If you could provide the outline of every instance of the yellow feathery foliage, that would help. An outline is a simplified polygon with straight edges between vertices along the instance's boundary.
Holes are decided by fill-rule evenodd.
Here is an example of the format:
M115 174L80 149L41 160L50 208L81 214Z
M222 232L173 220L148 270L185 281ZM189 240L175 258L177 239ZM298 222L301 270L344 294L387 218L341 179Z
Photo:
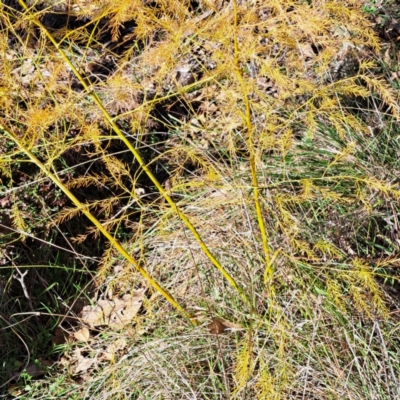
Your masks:
M24 215L19 208L17 203L14 203L11 209L11 213L13 225L15 229L19 230L21 233L21 240L26 240L26 236L22 233L26 232L29 232L29 229L25 221Z
M74 188L87 187L91 185L96 185L104 179L104 177L99 175L94 175L90 176L80 177L71 180L65 185L70 189Z
M81 213L81 210L78 208L65 208L60 212L59 212L57 216L53 219L53 223L58 224L65 222L77 216Z
M344 272L339 275L343 283L347 287L353 301L355 307L359 312L372 319L378 316L382 318L387 318L388 312L384 294L377 282L373 270L367 262L357 257L352 260L352 269L348 271ZM338 308L344 311L344 305L340 293L344 290L339 287L339 283L334 281L328 281L327 291L330 298Z
M277 386L276 379L272 376L268 370L268 365L262 362L261 367L261 372L258 380L256 384L257 390L256 400L281 400L282 398L279 392L276 388Z
M289 327L282 309L276 301L276 296L271 304L272 308L269 318L270 318L267 327L267 331L269 332L274 343L274 355L268 359L264 353L259 354L260 360L260 372L257 383L257 399L272 399L276 400L285 398L285 394L290 383L288 366L287 362L288 346L290 346L289 337Z
M327 279L326 284L326 290L328 299L345 315L346 313L346 308L345 303L343 300L344 295L343 290L340 286L336 279Z
M324 257L336 259L340 259L343 255L339 249L333 244L325 240L318 240L314 245L314 250L318 250L322 253Z
M12 179L12 171L9 162L2 158L0 158L0 168L1 176L5 178ZM3 181L0 177L0 183L3 183ZM4 163L5 165L2 164Z
M236 355L235 360L235 370L234 374L235 380L235 388L233 396L237 394L243 389L244 389L250 378L254 367L254 358L252 352L252 341L251 332L248 332L246 336L241 340L237 347Z
M385 303L382 291L375 279L373 271L369 265L363 260L355 258L352 263L354 270L354 281L356 288L352 288L352 293L355 298L356 302L361 310L365 310L370 315L372 314L370 310L373 310L379 317L386 317L388 312ZM364 291L371 296L368 306L364 308L368 300L364 301L361 291Z

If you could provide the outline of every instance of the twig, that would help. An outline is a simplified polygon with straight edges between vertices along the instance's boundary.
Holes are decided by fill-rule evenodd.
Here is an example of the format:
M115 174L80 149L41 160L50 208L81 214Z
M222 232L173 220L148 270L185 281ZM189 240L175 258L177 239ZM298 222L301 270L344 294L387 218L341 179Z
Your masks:
M27 270L23 273L20 271L18 267L14 265L14 267L17 271L19 275L19 276L15 274L14 273L13 278L19 281L23 290L24 294L24 295L28 301L31 311L34 312L34 310L31 298L30 297L24 281L25 276L26 276L29 271L30 270Z

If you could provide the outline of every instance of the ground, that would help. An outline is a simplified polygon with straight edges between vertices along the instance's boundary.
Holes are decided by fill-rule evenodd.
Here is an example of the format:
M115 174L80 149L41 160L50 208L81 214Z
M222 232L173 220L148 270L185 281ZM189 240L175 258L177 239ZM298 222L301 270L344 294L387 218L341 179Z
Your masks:
M395 1L322 0L318 1L125 1L7 1L1 4L0 149L0 316L1 370L1 393L10 398L122 399L394 399L399 397L399 224L400 172L399 150L399 16Z

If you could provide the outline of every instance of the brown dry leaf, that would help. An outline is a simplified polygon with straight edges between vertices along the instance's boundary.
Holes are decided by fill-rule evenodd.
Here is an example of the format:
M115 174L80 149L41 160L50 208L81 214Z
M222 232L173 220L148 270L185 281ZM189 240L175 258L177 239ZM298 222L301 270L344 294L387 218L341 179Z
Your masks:
M39 360L43 366L50 368L51 367L55 364L49 360L43 359L39 359Z
M81 357L75 366L74 370L74 374L79 374L79 373L87 371L90 367L91 368L96 361L95 359L85 358L86 357Z
M92 377L91 373L86 372L86 373L80 375L79 378L79 384L82 384L83 382L87 382L92 379Z
M116 353L123 350L127 347L127 341L122 338L117 340L113 343L108 346L102 356L103 359L106 360L110 361L114 359Z
M299 46L300 49L303 57L304 59L308 58L312 58L311 59L316 57L316 55L313 50L311 44L307 43L300 43Z
M211 334L221 334L226 333L227 330L242 330L243 328L239 325L218 317L213 317L215 318L212 318L211 322L208 326L209 330Z
M10 196L6 196L0 199L0 206L4 208L4 207L9 205L10 203Z
M93 306L87 305L89 306L85 306L79 314L83 321L85 323L92 327L93 327L104 324L103 317L103 313L101 307L97 306Z
M79 348L76 348L74 352L74 357L77 361L73 368L73 374L78 374L82 372L85 372L95 364L96 360L96 359L85 358L84 355L83 357Z
M383 61L387 64L390 65L391 61L390 51L390 47L388 47L385 52L383 57Z
M229 328L227 326L223 324L222 320L219 318L212 318L212 320L208 327L211 334L220 334L225 333L225 330Z
M82 341L87 342L90 336L90 333L88 328L84 327L78 331L73 334L75 338L79 341Z
M42 376L47 372L48 368L52 366L52 363L48 360L41 360L40 358L38 363L32 363L26 367L25 372L33 378L37 378ZM20 372L16 376L20 377Z
M220 322L213 319L211 323L208 326L209 332L212 334L218 334L225 333L225 331L226 327L221 323Z
M131 322L141 307L143 299L146 289L141 289L136 291L133 295L124 295L122 299L116 297L111 300L99 300L96 305L84 307L79 316L81 317L83 321L91 327L102 325L108 325L118 329Z
M58 345L60 345L66 343L66 339L67 335L64 330L60 327L56 327L55 329L54 336L52 340L53 344Z
M59 365L63 367L66 367L70 365L70 361L67 357L63 356L62 356L59 362Z
M26 373L30 375L30 376L34 378L37 377L44 375L45 371L45 370L41 368L42 367L36 364L31 364L26 367Z
M141 308L145 290L137 291L134 296L129 295L125 295L122 299L115 299L115 307L109 317L109 325L110 325L118 329L131 322Z
M207 100L205 101L203 101L200 107L200 110L205 113L208 114L212 114L218 111L218 107L214 102Z

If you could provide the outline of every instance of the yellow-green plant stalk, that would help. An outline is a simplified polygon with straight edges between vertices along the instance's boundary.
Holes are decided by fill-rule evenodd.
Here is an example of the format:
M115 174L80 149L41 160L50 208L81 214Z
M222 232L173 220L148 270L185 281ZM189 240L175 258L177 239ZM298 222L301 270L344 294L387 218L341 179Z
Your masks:
M253 126L251 116L251 109L250 102L245 82L241 71L239 59L239 48L236 33L237 35L238 19L237 1L233 0L234 18L234 26L235 30L233 39L234 41L234 48L236 72L238 80L241 86L246 109L245 114L245 121L248 132L248 140L249 160L252 179L253 193L257 219L262 239L266 267L264 275L265 282L270 280L273 272L267 233L263 218L259 195L259 187L258 183L256 162L253 133Z
M28 149L24 145L15 134L0 124L0 128L5 132L30 159L33 163L39 167L44 174L60 188L77 207L99 230L110 242L128 262L132 264L155 290L157 291L179 311L195 325L197 325L197 321L193 319L173 297L166 289L162 288L158 282L151 277L151 276L123 247L102 225L96 217L91 213L86 205L81 203L65 185Z
M235 288L243 300L248 304L250 304L246 296L235 280L223 266L219 262L210 251L205 243L196 229L184 213L182 213L163 187L147 166L140 154L132 145L119 128L105 108L97 94L93 92L82 76L65 53L60 47L59 44L46 28L43 25L34 15L30 14L31 20L42 30L57 49L60 55L69 66L79 81L80 82L99 108L107 121L118 136L132 153L142 168L161 194L172 208L176 211L179 217L186 225L192 233L203 251L212 263L221 273L227 280L233 288ZM20 4L28 13L30 12L27 6L23 0L18 0Z

